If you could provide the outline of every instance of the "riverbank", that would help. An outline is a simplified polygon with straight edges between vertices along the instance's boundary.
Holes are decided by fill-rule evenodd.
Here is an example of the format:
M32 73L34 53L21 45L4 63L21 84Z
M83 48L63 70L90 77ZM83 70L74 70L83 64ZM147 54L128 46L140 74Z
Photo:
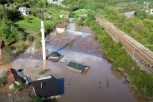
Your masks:
M111 59L109 60L113 61L112 66L113 69L117 69L122 71L125 76L127 76L127 80L131 81L130 82L130 85L135 88L138 93L147 97L148 98L149 96L149 98L153 96L153 75L151 74L149 74L142 70L140 68L136 63L127 53L125 49L126 48L123 48L121 43L120 42L116 43L113 41L109 34L108 35L104 28L99 25L95 20L93 20L95 27L96 25L95 29L93 26L92 30L93 29L95 33L95 37L97 40L102 46L102 50L106 53L107 59ZM90 24L89 25L90 27Z

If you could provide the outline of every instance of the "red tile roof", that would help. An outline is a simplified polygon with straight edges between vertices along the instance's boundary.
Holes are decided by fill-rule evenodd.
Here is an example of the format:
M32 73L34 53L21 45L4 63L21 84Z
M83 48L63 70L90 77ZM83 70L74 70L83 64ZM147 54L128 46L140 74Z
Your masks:
M6 72L7 76L11 76L9 75L13 74L17 75L17 73L15 69L11 68L9 68Z
M9 68L6 72L7 76L7 80L9 85L15 82L15 81L19 81L20 79L20 78L17 73L15 69L11 68Z
M12 74L9 76L8 75L7 81L9 85L15 82L15 81L19 81L20 79L20 77L18 75Z
M57 23L56 28L66 28L68 26L65 24L58 24Z

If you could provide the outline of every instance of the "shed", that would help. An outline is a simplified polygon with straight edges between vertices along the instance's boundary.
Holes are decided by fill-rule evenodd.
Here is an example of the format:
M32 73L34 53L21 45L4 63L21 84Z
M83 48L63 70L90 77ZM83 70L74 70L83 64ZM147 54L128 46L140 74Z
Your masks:
M73 62L69 62L67 66L65 67L68 69L78 73L82 73L83 71L88 69L89 67L84 65Z

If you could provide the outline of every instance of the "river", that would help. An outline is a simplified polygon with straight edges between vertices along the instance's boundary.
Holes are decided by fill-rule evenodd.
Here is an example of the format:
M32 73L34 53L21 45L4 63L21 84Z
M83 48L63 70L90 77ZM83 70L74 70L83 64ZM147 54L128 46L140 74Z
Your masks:
M59 52L65 56L62 59L62 60L78 62L88 66L90 66L90 68L86 73L80 74L73 72L69 70L65 69L65 67L67 63L58 62L54 63L54 62L47 61L45 67L50 70L47 74L52 74L54 77L59 78L64 78L64 94L60 99L59 97L60 102L146 102L148 101L139 100L134 90L128 84L124 84L125 78L119 71L111 69L111 65L107 60L103 59L103 58L88 54L79 52L64 50L62 50ZM40 70L44 69L44 64L41 60L21 59L17 59L11 63L6 65L0 66L0 71L5 70L11 67L17 69L21 68L25 69L24 74L30 77L31 77L32 80L36 80L36 78Z

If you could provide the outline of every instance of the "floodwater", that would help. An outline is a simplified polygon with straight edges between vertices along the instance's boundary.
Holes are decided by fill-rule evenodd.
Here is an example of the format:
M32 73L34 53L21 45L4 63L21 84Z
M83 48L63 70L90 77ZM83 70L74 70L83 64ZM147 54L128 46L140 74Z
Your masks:
M111 70L111 64L110 64L104 59L96 56L78 52L63 50L59 52L65 56L61 59L68 62L70 61L74 61L91 67L90 68L85 74L79 74L75 72L69 70L64 67L69 63L58 62L56 63L48 61L45 63L42 61L38 60L22 59L18 59L16 60L12 63L7 65L1 66L0 67L0 71L5 70L11 67L16 69L23 68L24 70L24 74L31 78L32 80L36 80L37 77L39 72L45 68L49 69L51 70L46 73L46 75L52 74L54 77L59 78L64 78L64 94L60 99L59 97L60 102L146 102L144 101L138 100L134 91L128 84L123 84L124 80L125 82L125 77L119 72L115 70Z

